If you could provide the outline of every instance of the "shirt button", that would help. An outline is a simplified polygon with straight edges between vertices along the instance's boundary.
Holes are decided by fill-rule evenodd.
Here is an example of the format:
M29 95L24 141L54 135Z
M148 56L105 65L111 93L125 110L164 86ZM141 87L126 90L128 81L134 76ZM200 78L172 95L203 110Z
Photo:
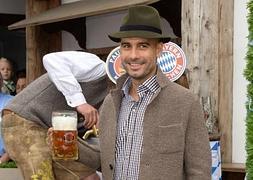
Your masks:
M113 170L113 168L112 164L109 164L110 171L111 170Z

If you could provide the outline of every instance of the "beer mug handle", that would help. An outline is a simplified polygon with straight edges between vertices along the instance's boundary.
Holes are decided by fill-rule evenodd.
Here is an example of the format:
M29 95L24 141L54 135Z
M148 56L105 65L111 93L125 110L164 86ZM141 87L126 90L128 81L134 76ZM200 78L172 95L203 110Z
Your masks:
M91 135L96 136L94 137L98 137L98 128L97 130L96 125L93 125L92 129L85 132L85 133L83 137L84 140L88 139Z

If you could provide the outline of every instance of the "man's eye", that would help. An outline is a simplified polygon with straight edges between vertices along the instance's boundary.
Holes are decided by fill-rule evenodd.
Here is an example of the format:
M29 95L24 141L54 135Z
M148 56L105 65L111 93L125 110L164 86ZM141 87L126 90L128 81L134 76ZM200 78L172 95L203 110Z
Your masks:
M129 45L125 44L121 45L122 48L129 48Z
M143 44L139 46L141 47L139 48L147 48L148 46L149 45Z

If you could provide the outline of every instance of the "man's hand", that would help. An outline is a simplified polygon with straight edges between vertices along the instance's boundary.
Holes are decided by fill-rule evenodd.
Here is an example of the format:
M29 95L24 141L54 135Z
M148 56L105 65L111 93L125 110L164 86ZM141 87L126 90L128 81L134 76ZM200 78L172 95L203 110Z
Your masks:
M49 146L49 147L52 152L53 147L52 146L52 141L53 131L53 127L50 127L47 132L47 136L46 141Z
M98 118L99 118L97 109L96 109L92 106L86 103L81 105L80 105L76 107L77 111L82 115L85 117L84 126L89 129L98 122Z

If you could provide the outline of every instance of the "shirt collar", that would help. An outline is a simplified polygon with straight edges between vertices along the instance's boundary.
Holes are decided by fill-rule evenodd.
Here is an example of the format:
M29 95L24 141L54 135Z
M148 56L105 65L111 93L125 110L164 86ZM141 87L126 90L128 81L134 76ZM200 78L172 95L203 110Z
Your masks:
M143 95L147 93L145 92L150 92L155 93L156 90L160 87L158 82L157 81L157 76L155 75L153 76L148 79L138 87L137 92L140 97L145 96ZM123 94L125 95L125 96L129 94L129 90L131 82L131 78L129 76L124 83L122 87Z
M11 84L11 85L15 83L12 81L8 81L4 80L2 81L6 84Z

